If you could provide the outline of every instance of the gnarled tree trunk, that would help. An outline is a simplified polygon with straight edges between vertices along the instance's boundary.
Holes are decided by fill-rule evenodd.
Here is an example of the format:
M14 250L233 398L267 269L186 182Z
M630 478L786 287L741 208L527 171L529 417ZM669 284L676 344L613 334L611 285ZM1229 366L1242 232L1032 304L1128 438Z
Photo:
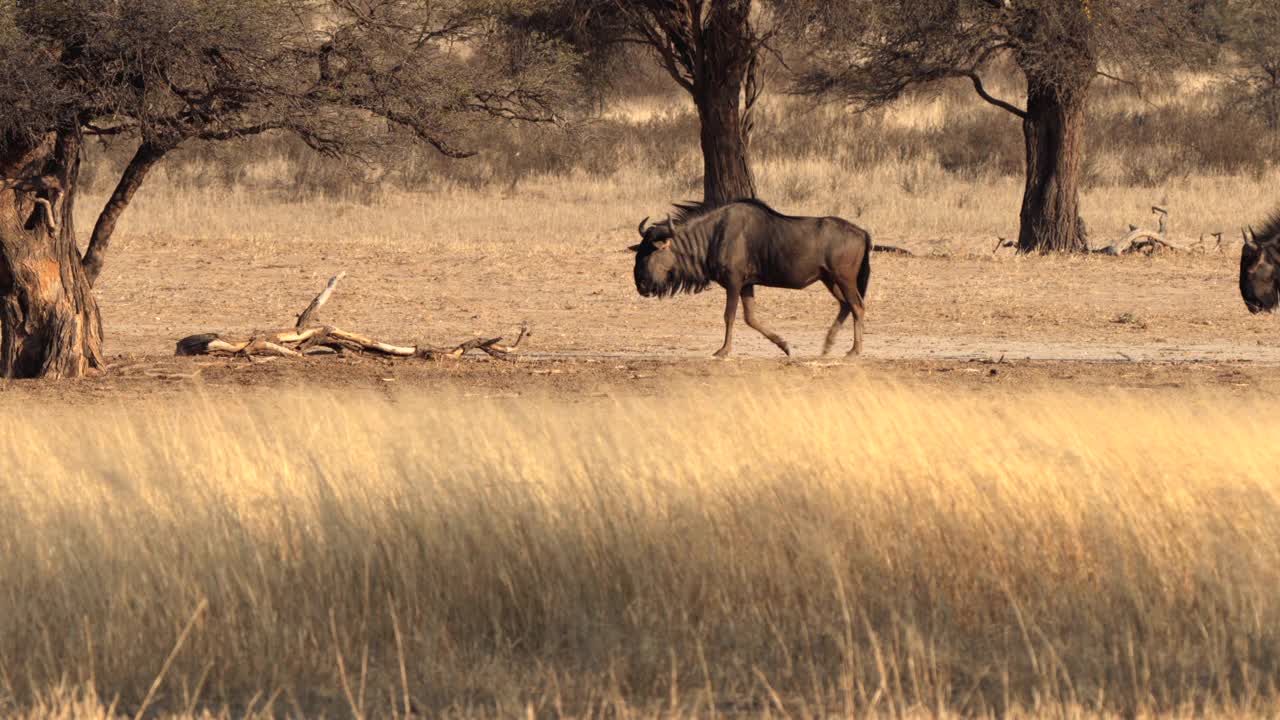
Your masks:
M750 22L751 1L747 0L720 0L713 4L702 32L704 46L700 64L696 67L692 93L699 114L701 147L704 161L704 202L721 206L739 198L755 198L756 189L748 158L752 108L760 89L759 67L755 57L758 50Z
M750 126L743 112L743 79L739 77L710 77L704 86L695 88L695 103L699 113L701 146L704 163L704 202L719 206L741 198L755 198L756 190L748 159Z
M1026 185L1022 203L1018 247L1020 252L1088 252L1088 246L1079 214L1080 204L1079 196L1080 174L1085 144L1085 128L1088 85L1086 80L1080 87L1065 90L1060 86L1048 87L1032 82L1023 124L1026 153Z
M79 171L81 136L72 128L34 140L13 137L0 140L0 254L0 376L7 378L75 378L103 365L101 318L76 246L73 213Z

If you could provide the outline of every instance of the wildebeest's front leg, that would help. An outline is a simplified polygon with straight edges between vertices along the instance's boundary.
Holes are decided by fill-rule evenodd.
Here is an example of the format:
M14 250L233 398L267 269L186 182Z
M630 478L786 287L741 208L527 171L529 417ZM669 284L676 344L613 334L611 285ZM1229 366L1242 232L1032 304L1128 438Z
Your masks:
M726 287L726 305L724 314L725 328L725 337L723 345L713 356L720 358L726 357L732 351L732 343L733 327L736 320L737 308L741 291L740 287L730 285Z
M769 330L757 321L754 310L754 286L749 285L744 287L741 294L745 321L748 326L758 331L781 349L786 355L791 356L791 350L787 342L778 335Z

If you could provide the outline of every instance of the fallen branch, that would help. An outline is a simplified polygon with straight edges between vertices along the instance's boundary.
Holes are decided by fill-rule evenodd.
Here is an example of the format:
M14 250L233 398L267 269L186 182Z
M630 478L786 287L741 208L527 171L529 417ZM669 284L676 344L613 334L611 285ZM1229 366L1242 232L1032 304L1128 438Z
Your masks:
M469 351L478 350L498 359L513 360L522 342L531 332L527 323L523 323L516 341L502 345L503 338L473 338L452 347L443 348L421 345L399 345L383 342L362 334L331 326L311 325L320 308L331 298L337 283L346 273L340 273L328 281L325 287L298 317L295 328L255 334L245 339L227 338L215 333L207 333L188 336L177 342L175 354L179 356L209 355L254 357L263 356L294 358L355 352L398 358L443 359L459 358Z
M1128 233L1118 240L1106 246L1093 250L1095 254L1115 256L1139 253L1149 255L1166 252L1190 252L1197 249L1203 250L1203 237L1200 243L1190 246L1176 245L1168 240L1169 231L1168 226L1169 212L1165 207L1153 206L1152 213L1158 215L1158 228L1154 231L1130 225Z
M874 244L872 248L872 252L895 254L908 256L912 256L915 254L910 251L897 246L889 245Z
M336 287L337 282L345 276L345 272L340 272L339 274L331 278L322 291L307 307L298 317L295 327L298 331L304 329L310 322L313 316L329 299L332 295Z

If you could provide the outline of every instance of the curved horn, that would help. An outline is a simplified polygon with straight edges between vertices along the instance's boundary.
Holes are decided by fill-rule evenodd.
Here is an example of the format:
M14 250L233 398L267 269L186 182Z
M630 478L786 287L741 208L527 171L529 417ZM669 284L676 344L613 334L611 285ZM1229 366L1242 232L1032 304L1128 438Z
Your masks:
M669 229L674 233L674 224L670 213L668 213L666 223Z
M1256 249L1255 239L1251 237L1252 232L1251 228L1247 230L1242 227L1241 232L1243 241L1246 246Z
M649 219L647 215L640 223L638 229L639 234L644 235L645 233L645 227Z

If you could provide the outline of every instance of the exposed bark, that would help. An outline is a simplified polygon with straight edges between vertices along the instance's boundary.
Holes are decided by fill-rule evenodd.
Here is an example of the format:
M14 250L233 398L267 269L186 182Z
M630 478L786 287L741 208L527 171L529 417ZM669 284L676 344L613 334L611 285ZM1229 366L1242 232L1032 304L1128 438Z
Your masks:
M1084 150L1088 82L1076 88L1064 89L1061 84L1049 87L1032 82L1023 123L1026 154L1026 185L1021 208L1018 247L1020 252L1088 252L1088 246L1079 215L1080 171Z
M77 250L73 215L79 168L81 138L77 129L51 133L37 140L5 138L0 164L0 285L0 376L7 378L65 378L82 376L92 368L102 368L102 327L98 308Z
M95 284L101 272L113 234L119 219L150 171L165 155L167 148L151 141L143 141L125 170L113 193L97 220L82 262L90 285Z

